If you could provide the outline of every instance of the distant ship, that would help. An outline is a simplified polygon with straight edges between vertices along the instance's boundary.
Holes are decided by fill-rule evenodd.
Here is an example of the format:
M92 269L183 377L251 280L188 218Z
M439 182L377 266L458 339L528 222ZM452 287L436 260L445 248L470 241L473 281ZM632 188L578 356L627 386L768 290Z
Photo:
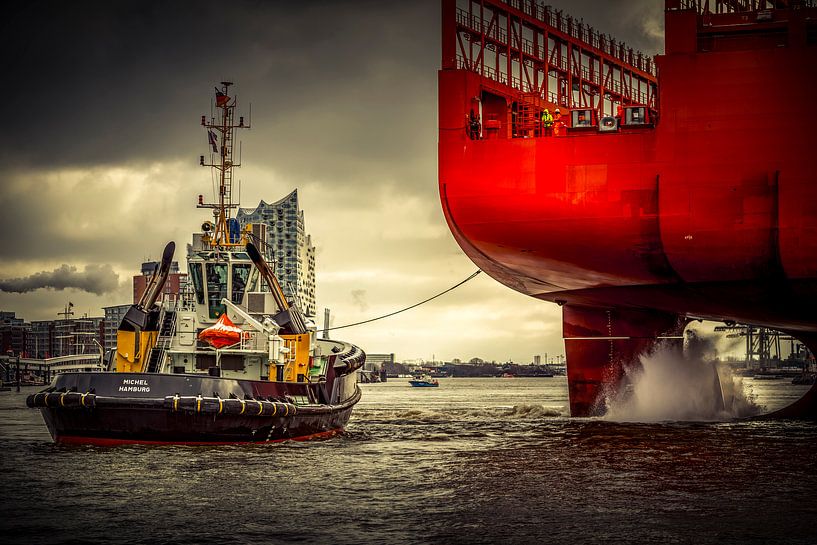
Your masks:
M115 359L116 372L60 374L46 390L27 397L27 405L39 408L55 442L103 444L138 443L254 443L330 436L342 431L362 393L356 384L356 373L366 359L361 349L346 342L317 339L315 326L303 316L295 300L287 298L264 255L264 227L251 225L244 231L230 214L239 204L232 201L232 172L235 129L247 128L242 117L235 121L236 98L230 96L230 82L224 82L216 91L216 116L200 121L206 129L212 152L209 163L201 156L200 165L211 167L220 184L216 203L208 204L199 196L199 206L213 211L213 221L206 221L188 249L188 272L191 284L180 298L160 297L176 247L172 241L165 248L160 265L138 303L130 307L118 329Z
M760 325L787 332L817 353L817 167L814 130L817 125L817 9L813 0L786 1L665 0L665 52L655 62L559 11L529 0L442 0L442 68L439 72L439 191L445 218L460 247L479 267L507 287L561 306L571 415L582 416L604 414L607 395L621 390L628 370L640 365L638 356L660 344L680 346L684 328L693 318ZM796 403L775 415L817 418L817 386Z

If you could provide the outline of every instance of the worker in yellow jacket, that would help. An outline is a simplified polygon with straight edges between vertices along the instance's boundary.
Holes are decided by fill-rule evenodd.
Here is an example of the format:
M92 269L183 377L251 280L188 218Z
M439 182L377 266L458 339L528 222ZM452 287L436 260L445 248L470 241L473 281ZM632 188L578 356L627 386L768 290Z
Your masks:
M543 130L543 135L551 135L551 130L553 123L553 118L548 109L544 109L541 115L541 122Z

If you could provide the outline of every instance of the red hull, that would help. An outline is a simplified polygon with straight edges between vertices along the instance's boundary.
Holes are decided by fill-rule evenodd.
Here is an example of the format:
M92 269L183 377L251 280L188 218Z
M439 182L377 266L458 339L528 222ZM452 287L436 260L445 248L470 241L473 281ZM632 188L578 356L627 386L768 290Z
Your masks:
M573 415L594 414L601 385L616 382L620 368L644 350L644 340L675 332L690 317L766 325L799 336L814 350L811 334L817 331L817 166L815 147L817 79L816 9L774 12L777 45L771 45L766 33L743 33L729 40L701 42L702 17L691 11L667 11L667 54L658 58L660 119L654 128L626 128L616 133L570 132L564 137L470 139L463 124L475 97L490 98L484 76L466 70L444 69L439 72L439 177L442 206L453 234L470 259L500 282L531 296L566 306L565 333ZM709 16L710 23L731 26L736 15ZM602 345L604 349L577 348L573 338Z

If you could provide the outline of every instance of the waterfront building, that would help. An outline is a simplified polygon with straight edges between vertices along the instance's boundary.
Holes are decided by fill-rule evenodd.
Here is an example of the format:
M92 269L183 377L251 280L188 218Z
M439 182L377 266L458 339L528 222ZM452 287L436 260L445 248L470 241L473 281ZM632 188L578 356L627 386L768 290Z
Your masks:
M117 341L117 331L127 310L132 306L128 304L118 305L103 307L105 313L104 320L104 341L103 345L106 351L115 349Z
M299 208L297 189L278 201L269 204L262 200L256 208L240 208L236 216L243 228L250 224L262 224L266 226L266 236L261 245L267 256L274 264L274 271L287 296L296 298L305 315L313 318L316 314L315 277L315 250L310 236L305 231L304 211Z
M53 320L45 321L32 321L29 334L27 340L27 345L26 352L30 357L42 359L51 356L51 352L54 324Z
M99 354L99 348L97 343L102 344L104 340L104 318L83 316L79 318L66 318L54 320L31 321L30 334L27 338L27 356L35 358L44 358L80 354Z
M170 272L162 290L163 297L178 297L187 280L187 273L180 273L178 262L174 260L171 264ZM133 303L136 304L139 300L144 292L152 275L158 266L158 262L154 261L142 262L141 274L133 277Z
M94 317L83 316L72 320L58 320L57 326L59 330L63 331L63 334L68 336L67 340L62 342L63 350L60 355L77 354L97 354L104 342L104 318L100 316Z
M395 363L395 353L383 354L376 354L368 353L366 356L366 360L363 369L367 371L379 372L384 366L389 366Z
M0 354L7 355L10 351L16 355L25 353L26 349L26 342L30 329L30 325L25 323L22 318L16 318L16 312L0 311Z

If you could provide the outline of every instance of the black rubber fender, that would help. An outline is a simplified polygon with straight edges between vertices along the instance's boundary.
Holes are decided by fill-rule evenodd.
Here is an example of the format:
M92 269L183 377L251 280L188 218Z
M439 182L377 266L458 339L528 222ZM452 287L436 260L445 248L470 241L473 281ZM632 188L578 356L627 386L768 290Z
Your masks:
M91 393L69 392L41 392L30 395L26 398L26 406L33 408L94 408L96 405L96 395Z
M171 412L180 412L221 415L272 416L288 417L296 414L297 410L295 404L252 399L241 399L193 396L166 396L162 403L163 407Z

